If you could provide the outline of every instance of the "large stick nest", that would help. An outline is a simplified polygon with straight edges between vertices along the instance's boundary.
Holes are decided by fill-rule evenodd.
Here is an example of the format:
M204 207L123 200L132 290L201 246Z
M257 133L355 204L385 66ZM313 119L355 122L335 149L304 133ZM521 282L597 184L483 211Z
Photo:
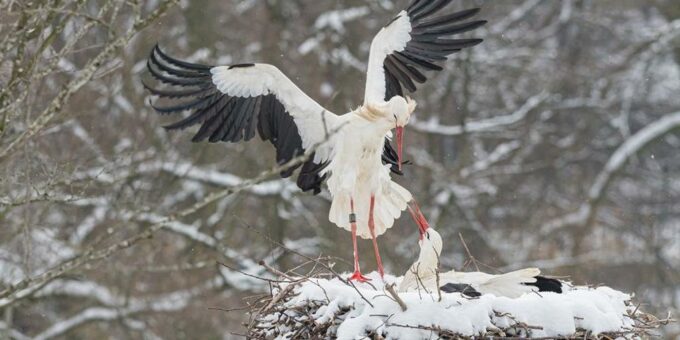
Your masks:
M269 280L271 287L271 293L248 303L250 320L247 324L247 337L251 339L333 339L337 337L339 329L344 322L356 318L355 310L365 304L372 305L364 285L360 288L352 282L347 281L335 272L318 274L313 277L296 277L287 275L267 266L270 271L279 275L278 280ZM380 280L373 280L374 284L370 285L373 294L380 293L381 298L390 299L395 306L398 302L395 313L369 316L383 320L376 327L363 329L360 335L370 339L401 338L395 329L402 329L410 335L404 335L404 339L413 339L413 331L422 331L419 336L432 339L524 339L647 339L655 336L653 331L673 321L669 318L661 319L642 311L630 300L625 301L625 318L629 319L624 327L618 330L596 334L591 330L579 328L569 336L554 336L548 337L541 335L542 325L528 324L520 321L509 313L493 310L493 315L489 316L491 324L474 336L460 334L442 325L397 321L393 317L413 305L412 300L406 305L390 283L384 287L376 286ZM347 296L341 296L341 300L354 300L349 303L338 303L338 298L321 286L329 282L329 278L334 279L334 285L345 286ZM320 298L301 298L301 291L310 285L321 288L323 292ZM385 330L388 326L391 330L388 335ZM373 295L374 300L379 295Z

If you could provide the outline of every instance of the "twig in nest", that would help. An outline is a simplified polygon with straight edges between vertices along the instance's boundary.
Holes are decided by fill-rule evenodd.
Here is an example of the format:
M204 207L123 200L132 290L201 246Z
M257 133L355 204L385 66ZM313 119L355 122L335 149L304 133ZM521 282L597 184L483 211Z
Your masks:
M400 297L396 292L394 288L395 284L386 284L385 287L386 291L390 294L399 305L401 307L402 311L406 311L407 307L403 300Z
M251 308L248 306L242 306L244 307L240 307L232 308L228 309L219 307L209 307L206 309L210 310L214 310L226 312L241 311L245 310L249 310Z
M302 280L290 284L285 287L275 296L272 299L267 305L255 313L252 319L252 321L248 327L249 329L253 327L257 321L258 315L264 315L268 313L277 303L289 293L298 285L302 282Z
M282 272L268 265L264 260L260 260L259 263L259 265L263 266L266 270L275 275L277 275L285 278L291 281L295 281L294 279L285 273Z
M440 286L441 288L440 281L440 272L441 266L440 257L439 253L435 252L437 256L437 266L435 270L435 274L436 284L435 289L437 290L438 296L438 302L442 302L442 296Z
M475 267L477 271L480 271L478 266L477 261L470 251L466 243L462 234L463 233L459 233L459 237L464 248L465 249L468 256L468 257Z
M242 224L262 237L273 244L281 248L318 264L327 270L331 273L337 278L344 283L352 287L358 293L360 297L372 307L374 306L360 291L351 280L345 279L328 265L316 259L310 257L288 247L266 235L261 232L247 223L238 216L234 215L235 218L239 220Z
M224 267L241 274L249 277L268 282L287 282L289 281L271 279L258 276L251 274L245 272L230 266L222 262L218 261L217 262L217 263Z

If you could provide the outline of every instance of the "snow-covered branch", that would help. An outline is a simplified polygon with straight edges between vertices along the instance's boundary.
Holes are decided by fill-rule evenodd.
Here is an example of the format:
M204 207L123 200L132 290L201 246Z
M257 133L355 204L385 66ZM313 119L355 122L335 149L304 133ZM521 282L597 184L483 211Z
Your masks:
M459 135L466 133L475 133L499 131L521 121L526 118L529 113L543 103L550 97L548 93L543 92L527 99L525 103L511 114L491 118L468 122L464 125L459 125L451 126L441 125L436 117L426 121L420 121L414 118L408 125L416 131L440 135L452 136Z
M160 313L173 312L183 309L190 305L193 298L209 290L221 287L223 284L221 277L217 277L199 286L183 291L176 291L172 293L147 299L135 299L131 301L124 299L125 304L119 305L117 303L106 307L89 307L74 315L66 319L58 321L51 326L32 338L44 340L62 336L74 328L78 327L90 322L121 319L130 316L144 312L156 312ZM79 289L84 287L65 286L61 289ZM120 299L113 299L109 296L106 297L111 300L118 300ZM109 301L112 302L121 302L119 301Z
M635 155L648 145L680 127L680 112L668 114L644 127L626 140L612 154L602 170L598 174L594 182L590 187L586 201L579 207L577 211L547 222L541 227L541 232L546 235L552 233L558 229L570 226L587 224L595 216L600 203L609 185L616 174L621 171L630 158Z

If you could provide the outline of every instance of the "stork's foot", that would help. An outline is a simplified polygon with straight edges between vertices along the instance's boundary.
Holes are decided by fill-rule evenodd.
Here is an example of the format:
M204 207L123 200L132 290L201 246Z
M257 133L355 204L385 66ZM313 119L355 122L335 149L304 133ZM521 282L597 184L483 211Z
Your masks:
M371 279L366 277L363 275L362 275L360 271L355 271L348 279L348 280L353 281L362 282L366 282L371 281Z

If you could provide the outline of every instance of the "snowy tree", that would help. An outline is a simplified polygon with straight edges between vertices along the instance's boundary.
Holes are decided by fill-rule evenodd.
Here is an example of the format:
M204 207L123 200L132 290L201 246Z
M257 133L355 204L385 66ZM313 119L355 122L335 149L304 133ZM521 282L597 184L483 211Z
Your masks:
M169 133L160 127L168 120L153 113L144 87L146 59L156 42L174 54L195 62L223 64L252 61L274 63L322 105L341 113L361 104L370 38L408 1L389 0L284 0L173 1L57 0L28 2L0 0L0 313L0 338L92 338L105 335L127 338L217 338L242 330L243 311L217 311L238 307L268 291L268 284L247 275L268 276L259 259L277 268L292 268L308 260L275 244L279 243L308 257L331 256L338 271L350 270L351 236L328 223L328 194L315 196L299 192L293 181L277 178L273 153L265 143L192 145L188 131ZM412 161L398 181L414 193L428 216L450 245L441 258L443 267L460 268L468 265L459 232L478 261L502 272L531 265L582 283L601 283L636 294L658 314L680 309L680 156L677 151L680 146L680 5L671 0L619 0L507 1L461 0L452 5L456 10L480 5L488 25L472 34L485 39L484 44L450 59L442 71L413 96L420 104L406 132L405 156ZM387 270L398 275L406 271L417 251L417 229L406 216L380 240ZM680 328L667 327L666 339L679 336ZM371 244L365 241L359 250L369 255Z

